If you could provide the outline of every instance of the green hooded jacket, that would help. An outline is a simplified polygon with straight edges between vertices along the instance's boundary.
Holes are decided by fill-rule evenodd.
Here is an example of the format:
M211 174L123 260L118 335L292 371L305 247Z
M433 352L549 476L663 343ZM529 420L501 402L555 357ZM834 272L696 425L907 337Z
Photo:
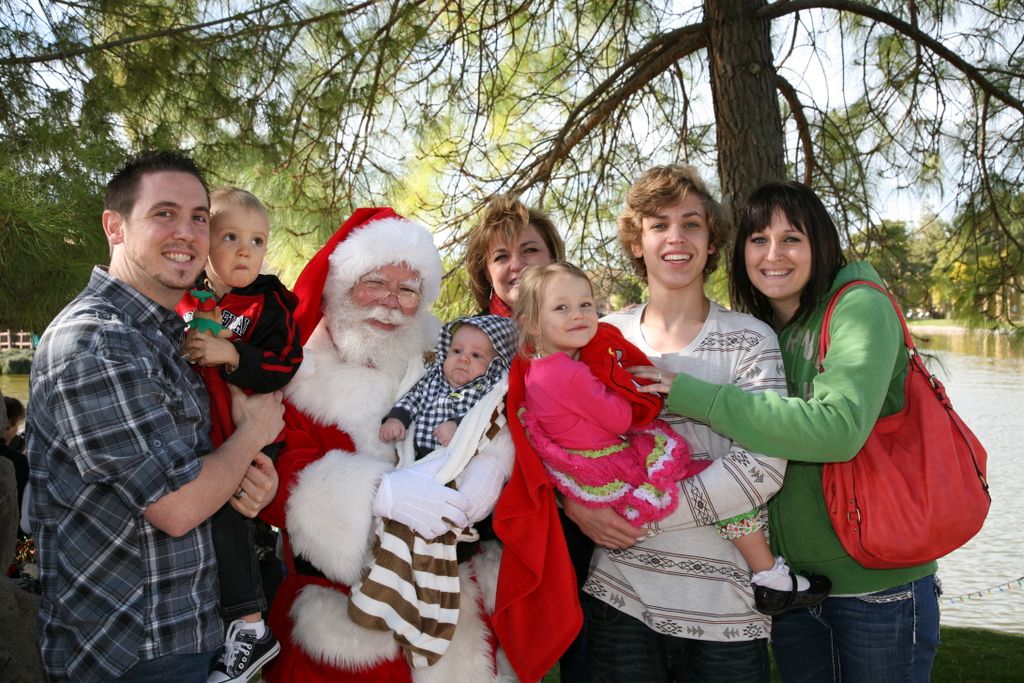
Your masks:
M713 385L682 374L674 382L666 404L667 411L701 421L749 449L789 461L782 489L769 503L771 544L774 552L785 557L795 571L826 575L833 583L833 595L853 595L879 591L927 576L937 571L935 561L910 568L890 570L867 569L856 563L842 548L827 516L822 486L822 463L848 461L860 450L879 416L893 414L903 407L903 386L908 364L902 328L887 296L869 287L856 287L843 295L834 312L830 328L831 343L820 374L817 367L817 350L822 318L832 294L849 281L865 279L882 284L879 274L866 262L854 262L839 270L831 289L810 314L784 328L779 335L790 399L770 391L759 394L746 393L734 385Z

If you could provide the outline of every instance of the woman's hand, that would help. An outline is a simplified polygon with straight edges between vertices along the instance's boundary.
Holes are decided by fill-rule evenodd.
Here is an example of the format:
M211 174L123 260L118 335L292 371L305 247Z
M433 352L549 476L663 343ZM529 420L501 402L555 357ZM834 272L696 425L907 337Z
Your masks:
M634 526L610 508L590 508L568 498L563 498L563 508L567 516L592 540L599 546L615 549L622 549L630 547L647 536L647 530Z
M626 369L636 377L653 380L653 384L639 386L639 391L645 393L655 393L668 394L675 379L678 374L652 366L634 366Z

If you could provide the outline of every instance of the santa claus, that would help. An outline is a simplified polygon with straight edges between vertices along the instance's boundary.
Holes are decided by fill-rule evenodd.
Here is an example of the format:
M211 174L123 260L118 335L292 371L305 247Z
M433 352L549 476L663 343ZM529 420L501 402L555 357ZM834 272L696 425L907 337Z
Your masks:
M394 444L382 443L378 436L382 417L426 369L426 355L434 348L440 324L428 309L439 293L442 266L430 232L387 209L359 209L309 263L294 286L300 303L295 314L304 338L305 362L286 390L286 445L277 462L281 482L277 499L263 511L263 518L282 529L287 575L275 598L268 622L283 646L280 655L262 671L265 681L481 682L499 680L494 663L494 641L483 612L492 609L498 563L479 553L460 565L461 608L451 646L436 665L411 671L392 633L364 628L351 621L346 610L350 586L360 580L374 536L376 517L396 519L430 539L454 527L468 526L490 512L511 466L511 444L506 442L500 457L474 457L460 479L460 492L441 484L423 463L399 464Z

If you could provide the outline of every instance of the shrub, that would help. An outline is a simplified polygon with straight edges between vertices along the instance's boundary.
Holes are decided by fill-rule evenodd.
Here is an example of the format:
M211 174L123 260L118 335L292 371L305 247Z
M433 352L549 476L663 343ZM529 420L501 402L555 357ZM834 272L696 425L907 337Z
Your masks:
M13 349L11 350L0 350L0 374L29 374L34 353L32 350L24 349Z

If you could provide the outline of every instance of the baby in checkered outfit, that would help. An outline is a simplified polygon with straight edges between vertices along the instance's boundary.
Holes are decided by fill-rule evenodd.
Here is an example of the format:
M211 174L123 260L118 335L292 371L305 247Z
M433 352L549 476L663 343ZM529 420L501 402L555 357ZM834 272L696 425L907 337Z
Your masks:
M415 422L413 441L417 458L423 457L437 448L449 444L462 417L497 384L507 370L514 353L516 330L510 319L492 315L482 315L457 319L445 325L440 335L435 363L419 381L395 405L382 421L379 436L384 443L405 439L407 429Z

